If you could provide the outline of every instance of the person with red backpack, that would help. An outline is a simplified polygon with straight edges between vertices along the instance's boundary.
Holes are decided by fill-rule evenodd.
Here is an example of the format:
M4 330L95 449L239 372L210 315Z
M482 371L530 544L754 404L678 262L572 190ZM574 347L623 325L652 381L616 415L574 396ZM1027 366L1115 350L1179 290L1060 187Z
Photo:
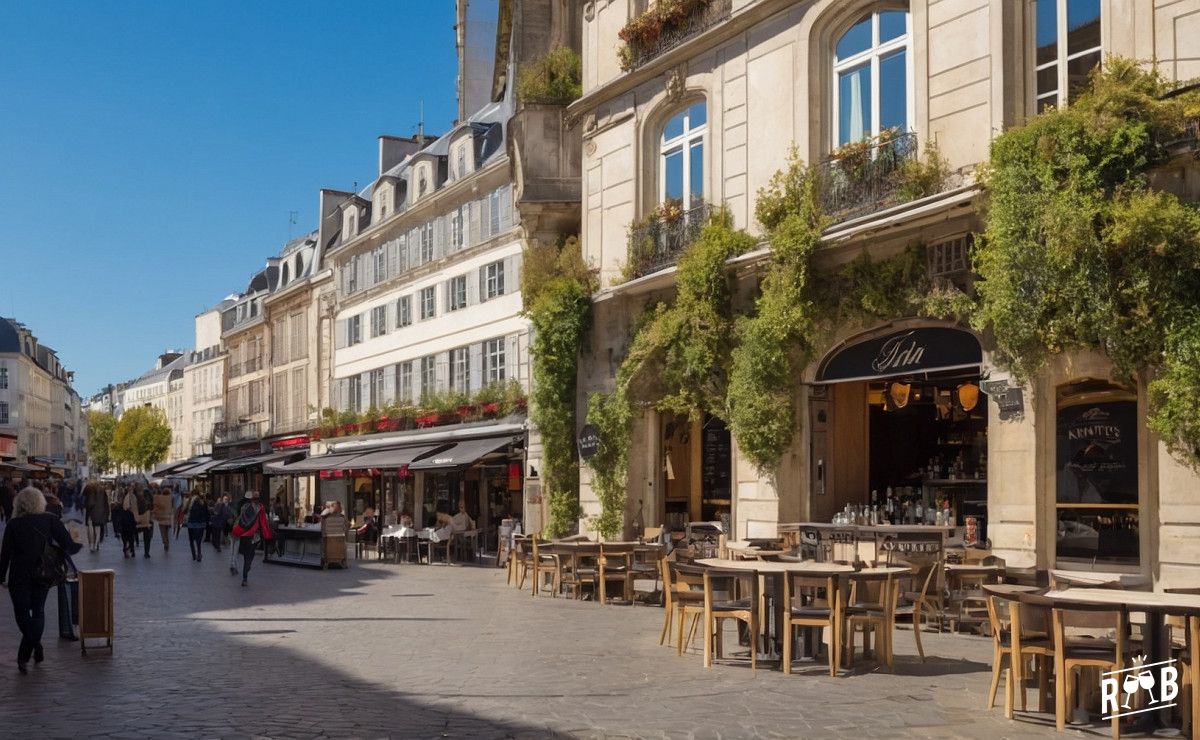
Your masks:
M249 502L242 507L233 528L233 536L238 539L238 552L243 557L242 576L242 587L248 586L247 578L256 550L263 541L270 541L274 539L274 534L271 530L265 509L259 500L258 491L248 491Z

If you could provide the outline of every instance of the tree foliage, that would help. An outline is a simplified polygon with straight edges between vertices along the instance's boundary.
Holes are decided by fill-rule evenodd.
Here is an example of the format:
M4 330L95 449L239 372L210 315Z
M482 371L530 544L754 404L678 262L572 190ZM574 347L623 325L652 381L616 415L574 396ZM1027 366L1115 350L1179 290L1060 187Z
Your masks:
M517 92L519 99L525 102L565 105L579 98L582 94L581 71L581 60L578 54L569 47L557 46L546 54L521 67L517 82Z
M88 443L89 465L92 471L99 474L107 473L114 468L114 462L112 458L111 447L118 421L110 414L97 411L88 411L87 415L88 425Z
M530 243L525 250L522 275L522 292L525 313L534 328L531 350L533 379L530 416L542 435L543 451L541 482L550 507L544 531L548 537L568 535L574 528L580 516L578 497L579 470L576 449L576 384L580 346L590 323L591 295L596 286L595 274L584 262L578 240L572 237L560 245Z
M981 278L976 326L994 329L999 359L1021 379L1031 378L1052 355L1069 350L1101 350L1112 360L1118 378L1130 379L1145 369L1157 376L1150 386L1150 424L1182 460L1200 464L1200 412L1196 400L1200 387L1194 363L1200 329L1200 212L1173 194L1151 189L1147 171L1170 156L1164 143L1180 138L1188 121L1200 115L1200 95L1192 93L1164 98L1165 82L1156 72L1143 70L1130 60L1111 59L1069 108L1049 111L995 139L985 175L991 198L985 233L974 254L975 267Z
M164 412L160 409L148 406L130 408L122 415L115 428L110 449L110 456L113 462L127 465L138 470L150 470L165 459L171 445L172 435Z

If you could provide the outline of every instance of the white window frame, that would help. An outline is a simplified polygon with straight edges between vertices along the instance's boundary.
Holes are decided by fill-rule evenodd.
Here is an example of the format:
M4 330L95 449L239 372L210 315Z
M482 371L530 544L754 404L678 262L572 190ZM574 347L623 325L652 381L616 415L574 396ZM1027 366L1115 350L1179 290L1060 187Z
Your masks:
M500 190L494 190L489 195L489 235L493 236L499 233L501 220L500 216L501 198Z
M371 334L372 338L383 336L387 334L387 308L385 304L371 309Z
M504 260L488 263L484 268L485 282L485 300L490 300L506 294L506 290L504 266Z
M397 328L409 327L413 323L412 302L412 294L399 297L396 304L397 312Z
M427 222L420 227L420 262L423 264L433 261L434 257L433 230L433 222Z
M347 346L351 346L356 345L362 342L361 323L361 314L357 314L347 319L346 336L346 340Z
M5 425L10 425L10 416L9 403L6 401L0 401L0 424Z
M483 356L485 368L485 375L484 379L487 384L502 383L506 381L507 377L506 346L507 342L505 336L484 341Z
M450 278L447 284L447 308L448 312L453 312L466 308L468 304L467 283L467 275L460 275Z
M449 386L451 390L462 392L470 392L470 357L469 348L465 347L449 350Z
M8 389L9 385L8 368L5 366L0 366L0 389Z
M396 364L396 386L397 398L403 403L411 403L413 399L413 365L412 361L407 361Z
M419 290L418 295L420 306L420 318L422 321L432 319L436 317L436 293L435 286L429 286Z
M465 246L464 229L464 220L463 207L459 207L451 211L450 218L451 248L454 251L460 250Z
M832 144L835 149L847 142L841 142L840 121L840 89L839 78L841 73L870 64L871 123L865 139L873 140L880 135L880 109L879 68L880 60L902 49L905 53L906 67L906 133L915 129L914 107L915 98L912 16L910 9L898 7L878 7L870 12L872 44L866 49L843 60L836 57L836 46L844 34L864 19L859 15L856 21L848 26L834 39L832 81L833 102L832 111ZM904 36L879 44L879 13L889 11L903 11L905 15L905 31Z
M373 283L378 284L387 280L387 253L385 247L381 246L374 249L373 254Z
M420 358L420 370L421 398L425 399L437 392L436 361L436 357L432 355Z
M658 203L664 203L666 199L666 158L678 151L682 158L682 206L685 211L691 209L692 199L697 195L691 192L691 147L697 143L701 145L702 157L707 171L708 167L708 127L709 113L706 100L691 102L686 106L676 111L665 120L659 132L658 177ZM705 123L691 128L689 110L698 103L705 105ZM683 115L683 130L681 134L668 140L664 138L667 123ZM702 191L699 195L699 200L704 202L707 183L702 181Z
M1070 93L1068 71L1070 62L1078 58L1099 52L1101 58L1099 64L1103 64L1103 44L1104 2L1100 2L1101 44L1072 54L1068 54L1068 25L1067 10L1068 0L1056 0L1056 55L1053 60L1041 64L1037 64L1037 0L1029 6L1031 21L1029 38L1033 40L1030 52L1031 65L1034 71L1031 88L1033 92L1033 113L1036 113L1040 102L1053 96L1055 106L1060 108L1067 107ZM1057 81L1057 89L1051 92L1039 94L1037 84L1039 71L1056 67Z

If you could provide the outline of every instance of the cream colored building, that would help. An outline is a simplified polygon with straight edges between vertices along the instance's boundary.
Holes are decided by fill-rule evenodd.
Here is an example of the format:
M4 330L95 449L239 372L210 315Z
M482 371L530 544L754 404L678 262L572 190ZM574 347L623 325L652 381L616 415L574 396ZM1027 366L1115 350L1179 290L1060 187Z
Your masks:
M152 407L161 411L171 431L172 439L164 463L177 463L190 457L190 429L183 414L184 389L184 370L189 360L188 354L175 351L168 351L159 356L154 367L129 384L124 391L122 412L137 407Z
M211 455L214 426L224 420L224 389L225 355L221 337L221 314L224 304L215 307L195 316L195 344L183 373L182 422L187 428L186 436L187 442L186 457Z
M884 258L918 242L929 247L932 271L963 284L969 281L969 235L981 229L979 211L986 198L973 177L994 135L1050 104L1065 104L1067 92L1105 53L1158 61L1162 73L1179 80L1200 76L1200 0L1069 2L1065 0L815 0L712 0L697 3L691 20L648 47L633 48L622 71L618 32L646 0L590 0L583 4L584 97L568 108L583 130L583 238L586 257L601 271L602 289L595 297L594 330L581 362L581 408L585 392L610 388L633 322L645 306L672 296L674 256L689 237L686 229L658 242L663 250L627 282L620 281L630 225L668 198L677 198L699 220L707 203L727 206L737 226L762 233L753 216L756 193L785 162L792 145L807 162L822 163L838 145L895 129L902 132L906 156L935 140L954 173L940 194L909 203L872 197L836 200L819 263L829 269L865 252ZM640 505L646 526L722 517L737 538L773 534L778 523L828 520L847 503L870 505L872 489L885 496L882 468L897 471L889 487L905 489L901 466L907 464L922 496L931 484L966 512L974 505L996 552L1017 567L1090 567L1139 571L1167 585L1193 581L1200 553L1195 496L1200 480L1173 460L1145 426L1145 387L1117 388L1107 362L1097 357L1062 357L1024 390L1005 386L1003 371L992 364L988 339L964 328L899 316L884 324L843 330L798 379L800 430L774 477L759 476L720 426L692 425L647 411L636 420L631 447L626 535ZM905 430L879 417L882 376L849 377L838 370L855 355L902 339L943 337L949 348L975 355L970 369L939 366L921 376L934 395L985 382L995 392L983 410L961 412L963 427L943 433L917 427L931 445L974 444L971 461L935 454L904 462L884 455L889 440L907 440ZM1094 415L1129 416L1136 438L1136 483L1129 483L1134 502L1115 512L1081 505L1078 521L1056 497L1056 421L1075 423L1078 404ZM749 308L766 249L735 260L740 308ZM580 494L586 517L599 511L586 467ZM1126 522L1115 535L1084 524L1103 520ZM1170 167L1194 167L1185 156Z
M68 476L75 475L86 456L81 454L80 440L86 441L86 429L80 429L80 399L71 386L73 374L64 368L54 350L40 343L29 329L14 319L0 318L0 433L6 440L15 438L15 444L0 439L0 462L8 461L23 464L37 458L45 462L53 461L58 470Z

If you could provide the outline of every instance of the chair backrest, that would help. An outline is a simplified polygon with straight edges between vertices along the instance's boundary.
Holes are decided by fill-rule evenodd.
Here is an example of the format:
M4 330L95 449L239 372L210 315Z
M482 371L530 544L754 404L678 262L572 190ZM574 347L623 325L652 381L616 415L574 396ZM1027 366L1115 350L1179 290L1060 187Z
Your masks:
M1113 639L1119 648L1125 644L1128 623L1127 612L1123 609L1114 610L1110 608L1101 610L1055 607L1052 612L1052 628L1057 650L1062 648L1067 637L1067 629L1073 630L1073 634L1084 634L1094 637L1108 637Z
M703 569L703 584L706 608L711 605L717 592L724 592L730 598L736 598L739 594L743 598L749 598L750 608L757 609L759 597L759 579L756 571L748 570L712 567Z
M677 563L667 563L670 574L671 585L676 593L695 591L704 591L704 574L707 569L702 567Z
M944 587L945 545L944 533L939 531L930 533L920 532L896 532L878 533L876 541L876 558L881 558L886 565L907 565L910 569L909 579L914 590L927 600L941 604Z
M795 571L784 572L783 585L784 604L799 606L805 605L792 603L798 598L809 597L810 602L823 597L827 602L836 591L836 576L821 577L809 575ZM819 596L823 589L825 596Z

